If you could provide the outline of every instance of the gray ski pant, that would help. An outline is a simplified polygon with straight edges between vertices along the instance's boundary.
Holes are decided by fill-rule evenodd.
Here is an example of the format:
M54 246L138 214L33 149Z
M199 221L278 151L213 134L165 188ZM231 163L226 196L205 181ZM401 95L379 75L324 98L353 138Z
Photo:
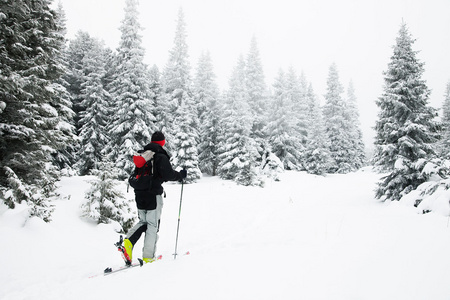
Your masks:
M142 233L145 232L144 244L143 251L143 258L155 258L156 246L158 239L158 235L160 219L163 206L163 199L162 195L156 195L157 205L156 209L152 210L144 210L138 209L138 215L139 221L134 227L130 229L126 236L132 243L134 245L137 241Z

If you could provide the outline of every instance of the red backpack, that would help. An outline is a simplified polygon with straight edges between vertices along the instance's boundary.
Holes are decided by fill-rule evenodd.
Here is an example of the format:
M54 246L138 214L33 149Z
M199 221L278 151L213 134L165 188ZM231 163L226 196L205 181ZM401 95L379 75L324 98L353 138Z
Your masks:
M136 153L133 157L133 161L136 167L134 171L130 176L128 182L135 190L139 191L150 190L151 188L153 176L153 165L155 152L149 150L144 151Z

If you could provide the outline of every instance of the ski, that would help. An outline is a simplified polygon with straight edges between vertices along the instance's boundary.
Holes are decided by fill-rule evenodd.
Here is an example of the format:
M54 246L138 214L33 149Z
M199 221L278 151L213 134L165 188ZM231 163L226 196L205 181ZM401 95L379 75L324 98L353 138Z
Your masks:
M123 265L119 267L108 267L105 269L104 270L103 274L104 276L108 275L122 271L130 269L136 267L140 266L141 267L146 264L150 264L149 263L145 263L142 259L138 258L138 262ZM151 263L162 259L162 255L157 256L154 261L150 262ZM98 274L94 275L88 277L90 278L94 278L99 276L102 274Z
M114 244L117 248L121 255L124 260L125 264L124 266L112 268L110 267L105 268L103 273L105 276L108 275L125 270L139 266L142 267L145 263L142 258L138 258L138 262L133 263L125 250L125 248L122 244L123 242L123 238L121 234L120 237L120 241ZM159 255L153 260L147 263L152 263L158 260L162 260L162 255ZM93 278L99 275L94 275L89 277L89 278Z
M125 270L139 266L141 267L145 264L143 260L139 258L138 257L138 262L136 263L127 264L118 268L111 268L109 267L104 270L104 274L105 276ZM155 260L150 263L152 263L154 262L162 259L162 255L159 255L159 256L155 258Z
M104 274L105 276L108 275L121 271L125 270L139 266L142 267L144 263L143 263L142 259L138 259L138 263L135 263L127 264L118 268L113 268L109 267L104 270Z

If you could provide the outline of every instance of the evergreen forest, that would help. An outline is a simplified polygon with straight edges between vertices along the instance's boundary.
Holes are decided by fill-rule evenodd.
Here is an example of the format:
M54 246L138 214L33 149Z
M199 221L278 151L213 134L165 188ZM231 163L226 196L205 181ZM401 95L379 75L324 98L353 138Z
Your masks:
M278 175L285 170L302 171L317 175L353 172L369 164L385 174L374 195L384 201L398 200L432 178L440 178L425 192L431 194L444 184L448 170L446 161L449 157L450 125L450 83L444 96L442 118L438 118L438 111L429 105L430 91L423 77L425 64L417 59L414 40L405 23L400 26L390 61L384 73L383 93L375 100L380 111L376 123L375 153L372 158L366 156L353 82L342 83L339 76L339 67L333 63L329 68L324 103L320 103L312 85L304 74L291 67L286 70L280 69L273 83L266 82L256 36L249 41L248 52L237 57L227 88L219 89L210 52L204 51L195 66L190 65L187 29L182 8L178 12L176 28L167 63L163 66L149 66L144 63L145 50L142 44L142 29L139 23L139 5L137 0L127 0L120 29L121 39L116 49L107 48L101 40L81 31L71 40L66 39L66 19L62 5L52 10L50 0L5 0L0 3L0 198L11 210L18 203L28 203L31 215L50 222L56 182L63 176L93 175L97 178L89 195L86 214L104 223L104 216L113 216L127 228L132 223L120 195L114 192L114 180L126 180L134 168L132 155L150 142L152 133L159 130L165 134L173 168L187 168L186 183L194 184L204 174L234 181L240 185L264 187L266 180L279 180ZM95 191L107 189L110 193L99 197Z

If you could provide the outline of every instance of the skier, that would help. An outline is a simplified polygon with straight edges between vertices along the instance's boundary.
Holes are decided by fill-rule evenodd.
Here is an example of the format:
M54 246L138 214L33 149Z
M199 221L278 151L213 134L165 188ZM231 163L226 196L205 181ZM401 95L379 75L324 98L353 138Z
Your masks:
M162 132L156 131L152 136L151 143L145 146L143 150L150 150L155 152L153 164L153 175L152 186L149 192L144 195L136 193L135 198L137 205L139 222L132 228L128 232L124 240L125 257L127 255L131 263L132 255L132 251L134 246L141 236L145 231L145 237L143 251L143 261L147 263L155 260L156 244L158 240L158 235L161 213L163 205L163 196L164 190L161 183L168 181L180 181L187 177L187 170L174 171L169 160L169 156L163 148L165 144L165 137Z

